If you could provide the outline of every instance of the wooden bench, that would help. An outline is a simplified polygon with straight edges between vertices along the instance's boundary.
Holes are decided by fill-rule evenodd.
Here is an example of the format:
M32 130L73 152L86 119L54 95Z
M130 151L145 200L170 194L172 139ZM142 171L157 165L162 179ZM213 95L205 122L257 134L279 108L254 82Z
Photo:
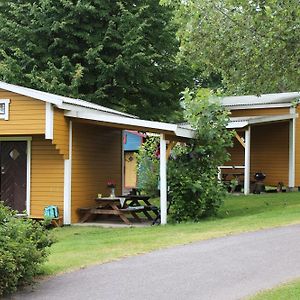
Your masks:
M125 208L120 208L119 211L126 212L130 212L128 213L135 212L143 212L145 210L145 206L129 206Z
M62 223L63 218L62 217L58 217L56 218L52 218L51 221L51 225L55 226L53 227L58 227L62 226L63 222ZM30 219L38 221L44 221L45 219L45 217L43 216L29 216Z

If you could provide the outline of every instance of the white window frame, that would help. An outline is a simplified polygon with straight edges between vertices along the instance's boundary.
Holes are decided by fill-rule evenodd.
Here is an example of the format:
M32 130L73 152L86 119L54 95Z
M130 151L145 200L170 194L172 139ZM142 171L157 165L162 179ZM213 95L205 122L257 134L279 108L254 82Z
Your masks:
M4 110L5 108L4 114L1 114L0 112L0 119L9 120L9 109L10 99L0 99L0 105L3 104L4 104Z

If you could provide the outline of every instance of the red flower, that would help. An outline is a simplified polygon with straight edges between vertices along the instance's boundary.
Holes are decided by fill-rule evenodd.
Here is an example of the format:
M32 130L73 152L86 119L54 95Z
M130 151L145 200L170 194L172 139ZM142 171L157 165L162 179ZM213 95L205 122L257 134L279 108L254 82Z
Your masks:
M107 183L107 187L110 188L115 188L116 186L116 182L113 180L108 180Z

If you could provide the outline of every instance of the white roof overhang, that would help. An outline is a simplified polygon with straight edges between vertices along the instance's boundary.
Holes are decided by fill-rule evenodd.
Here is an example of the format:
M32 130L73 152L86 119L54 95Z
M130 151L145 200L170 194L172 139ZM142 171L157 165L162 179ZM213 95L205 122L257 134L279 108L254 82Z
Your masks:
M76 99L55 94L53 94L33 89L15 85L7 83L0 81L0 88L8 91L22 95L39 100L53 104L59 108L68 110L75 109L89 109L94 111L98 111L105 112L111 114L120 115L134 118L138 117L132 115L114 110L103 106L86 101L80 99Z
M289 92L287 93L264 94L259 96L254 95L238 96L234 96L224 97L221 101L222 105L232 110L239 109L245 109L264 108L289 107L293 105L292 102L300 98L300 92Z
M125 129L144 130L148 130L151 132L160 132L169 133L176 136L184 138L193 138L195 135L194 130L186 128L181 127L180 125L168 123L152 121L145 120L126 117L118 116L114 116L105 114L85 112L81 111L66 111L65 116L87 120L102 122L108 124L116 124Z
M194 138L194 132L192 129L184 128L179 125L175 124L144 120L140 119L135 116L108 108L86 101L62 96L45 92L2 82L0 80L0 89L6 90L15 93L32 98L50 103L65 111L65 116L82 119L101 122L113 125L114 124L125 129L127 128L139 130L143 129L160 133L160 132L173 135L184 138Z
M250 125L269 123L276 122L285 121L293 119L298 117L298 115L296 114L286 114L284 115L279 115L259 116L238 117L234 117L230 118L230 121L227 126L228 129L238 129L246 127Z

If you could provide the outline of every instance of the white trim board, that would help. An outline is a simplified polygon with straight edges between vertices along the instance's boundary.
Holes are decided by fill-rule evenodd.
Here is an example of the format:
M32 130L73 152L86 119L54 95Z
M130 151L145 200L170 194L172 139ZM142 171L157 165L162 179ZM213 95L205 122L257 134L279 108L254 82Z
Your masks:
M109 113L131 117L136 117L131 115L111 109L100 105L79 99L76 99L46 92L41 91L25 87L15 85L7 83L0 81L0 89L1 89L15 93L32 98L43 101L48 102L62 109L64 109L62 106L65 104L71 105L73 108L71 109L76 109L78 107L89 108L95 111L101 111Z
M226 108L232 111L233 110L245 110L258 109L275 108L279 108L290 107L293 105L290 103L283 103L279 104L260 104L254 105L256 104L250 105L224 105Z
M144 128L150 131L154 130L169 132L177 136L187 138L193 138L195 134L194 130L186 128L180 127L180 125L168 123L138 119L131 118L119 116L110 116L103 114L88 113L84 112L74 111L65 112L65 116L70 117L83 119L102 122L112 124L124 125L124 129L126 129L126 126L136 127L137 130Z
M52 103L46 102L45 109L45 138L48 139L53 140L54 120L54 111Z
M72 126L72 122L70 119L69 124L69 158L64 160L64 224L67 225L71 224L71 205L72 185L72 131L73 133Z
M296 139L296 119L292 119L289 123L289 175L288 184L289 188L294 188L295 186L295 165ZM296 112L296 109L293 107L290 108L290 113L293 114L297 113Z
M125 191L125 159L124 155L125 157L124 144L124 130L122 130L121 135L121 173L122 179L121 177L122 187L122 195L124 195Z
M294 114L290 113L292 114L277 115L259 116L254 116L236 117L232 117L231 116L230 121L226 127L228 129L236 129L245 127L249 125L260 124L275 122L288 120L292 120L298 117L298 114Z

